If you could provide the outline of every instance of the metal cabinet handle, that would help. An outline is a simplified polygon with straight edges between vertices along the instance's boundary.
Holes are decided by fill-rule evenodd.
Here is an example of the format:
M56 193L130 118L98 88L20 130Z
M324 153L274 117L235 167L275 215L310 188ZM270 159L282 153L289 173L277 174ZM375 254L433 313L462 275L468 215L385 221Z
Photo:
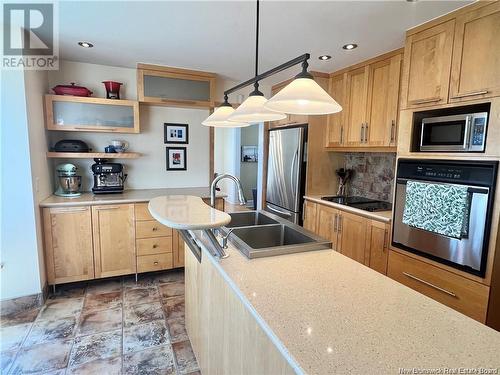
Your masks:
M154 265L158 265L160 263L158 261L154 261Z
M341 124L340 131L340 144L344 143L343 142L343 127Z
M151 247L154 249L155 249L159 246L156 244L155 244Z
M362 123L361 126L360 141L362 143L363 143L364 137L364 123Z
M338 228L338 232L341 233L342 231L342 217L340 213L338 216L338 222L337 226Z
M338 214L335 214L334 217L334 232L337 232L337 222Z
M365 123L365 128L364 137L365 135L364 142L367 143L368 141L368 123Z
M395 139L395 120L392 120L391 123L391 131L390 135L391 134L390 138L391 144Z
M403 272L404 275L412 279L422 283L433 288L449 295L453 297L456 297L456 294L452 292L442 288L424 280L417 277L406 272Z
M472 96L483 95L487 94L490 91L486 90L482 90L478 91L472 92L467 93L459 94L451 97L451 99L458 99Z
M154 227L153 226L152 231L157 231L158 229L158 227Z
M384 230L384 238L382 252L387 248L388 248L388 242L387 240L388 230Z
M435 98L420 99L409 101L409 104L420 104L431 103L441 101L441 97L433 97Z
M84 207L69 207L65 208L61 207L53 208L55 207L50 208L50 212L53 213L62 213L81 212L88 211L89 209L90 208L86 206Z

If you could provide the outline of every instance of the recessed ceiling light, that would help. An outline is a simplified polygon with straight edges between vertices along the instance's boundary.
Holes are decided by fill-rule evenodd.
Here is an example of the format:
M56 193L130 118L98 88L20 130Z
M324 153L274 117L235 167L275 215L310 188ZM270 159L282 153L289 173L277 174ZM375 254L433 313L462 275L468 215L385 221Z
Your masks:
M349 44L344 45L342 48L346 50L350 50L354 49L358 47L358 45L353 43L349 43Z
M327 60L330 60L331 58L331 56L329 55L322 55L318 57L320 61L321 60L323 61Z
M84 48L92 48L94 45L91 43L83 41L80 41L79 43L78 41L78 45Z

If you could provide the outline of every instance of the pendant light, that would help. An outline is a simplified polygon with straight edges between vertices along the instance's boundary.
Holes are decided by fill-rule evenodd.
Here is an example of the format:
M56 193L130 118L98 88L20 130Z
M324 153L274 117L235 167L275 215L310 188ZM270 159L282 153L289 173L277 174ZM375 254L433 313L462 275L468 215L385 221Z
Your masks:
M267 101L262 92L258 91L258 83L255 83L255 90L250 93L248 98L228 117L229 121L256 123L280 120L286 118L285 114L270 110L264 106Z
M322 115L340 112L342 108L314 79L312 75L307 70L308 64L305 60L302 64L303 71L295 77L295 79L265 103L265 108L276 111L283 112L288 114L307 115Z
M235 111L231 105L228 101L227 95L225 94L224 103L219 106L207 119L202 122L203 125L212 127L227 128L234 128L245 127L250 126L250 123L242 122L228 121L228 117L235 112Z
M257 80L254 84L254 90L250 93L248 98L228 117L228 121L256 123L280 120L286 118L285 114L270 110L264 107L264 105L267 101L262 92L258 90L259 84ZM258 77L258 64L259 42L259 0L257 0L256 17L256 40L255 63L255 76Z

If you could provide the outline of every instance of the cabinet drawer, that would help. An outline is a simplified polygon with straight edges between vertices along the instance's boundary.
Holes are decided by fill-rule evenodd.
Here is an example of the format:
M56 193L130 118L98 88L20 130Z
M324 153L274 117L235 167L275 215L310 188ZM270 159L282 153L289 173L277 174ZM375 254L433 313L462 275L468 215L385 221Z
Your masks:
M411 288L468 316L483 323L485 322L488 300L489 288L486 286L429 264L409 257L394 251L390 251L389 256L387 276Z
M157 271L161 270L170 269L173 267L173 260L172 253L162 253L164 254L145 255L137 257L137 267L138 273L144 272Z
M149 221L142 221L136 222L136 238L140 239L141 238L148 238L159 237L172 236L172 229L163 225L154 219Z
M133 206L135 206L135 220L138 221L142 221L155 220L151 215L148 209L148 203L137 203Z
M138 256L155 254L166 253L172 252L172 237L157 237L153 238L148 238L140 239L136 240L136 250Z

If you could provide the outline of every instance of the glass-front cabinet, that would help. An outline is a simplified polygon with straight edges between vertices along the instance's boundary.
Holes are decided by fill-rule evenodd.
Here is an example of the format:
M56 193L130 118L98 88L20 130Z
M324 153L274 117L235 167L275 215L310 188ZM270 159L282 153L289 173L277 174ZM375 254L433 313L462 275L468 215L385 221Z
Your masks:
M212 73L144 64L138 64L137 70L138 78L137 84L138 94L138 99L141 103L158 105L207 108L214 107L215 83L216 75Z
M99 98L55 95L45 95L46 111L46 126L48 130L104 132L129 133L140 133L139 114L139 106L137 101L127 100L119 100Z

